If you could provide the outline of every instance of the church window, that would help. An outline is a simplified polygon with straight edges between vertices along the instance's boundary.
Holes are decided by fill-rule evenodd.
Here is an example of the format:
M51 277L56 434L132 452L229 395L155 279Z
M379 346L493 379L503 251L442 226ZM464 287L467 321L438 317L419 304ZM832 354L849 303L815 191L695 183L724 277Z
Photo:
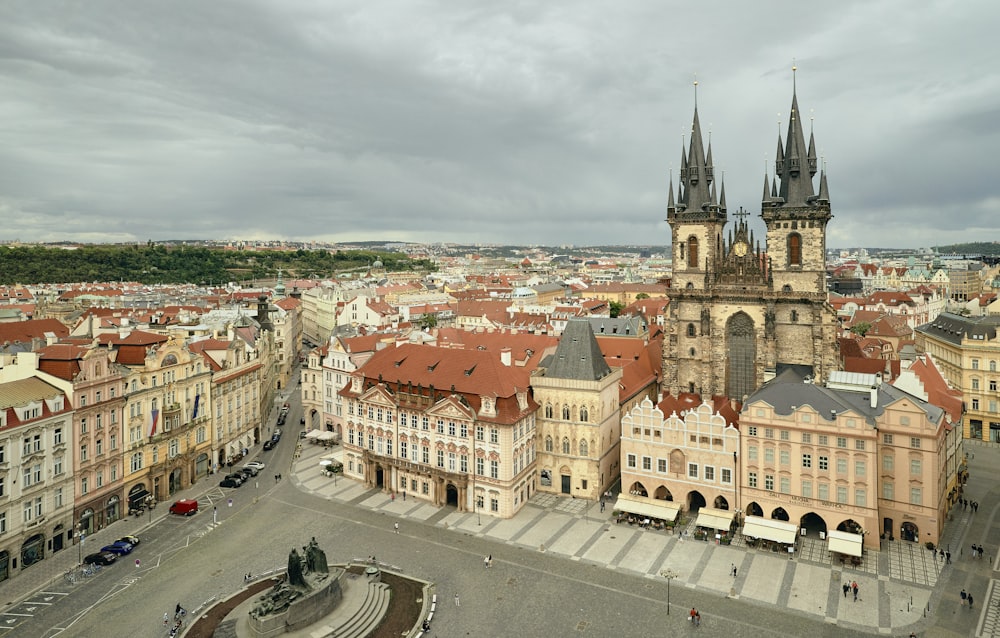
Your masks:
M553 408L551 404L546 404L545 409L545 417L550 419L553 418Z
M585 407L581 407L580 410L580 421L583 422L587 422L589 419L589 413L587 408Z
M553 450L553 440L551 436L546 436L545 443L545 451L548 452L552 452Z
M567 454L567 456L570 452L570 442L568 438L564 438L562 442L562 450L563 454Z
M686 285L686 289L692 289L694 288L694 284L692 282L688 282Z
M689 268L698 268L698 238L691 236L688 241L688 255L687 264Z
M801 234L793 233L788 236L788 243L787 247L788 251L788 265L795 266L802 266L802 243Z
M588 445L586 440L581 439L579 443L579 455L586 457L588 454Z
M563 406L562 411L562 419L565 420L569 420L570 418L570 408L567 406Z
M727 323L728 364L727 383L727 395L740 400L745 396L751 394L756 388L756 347L753 320L744 313L737 313Z
M696 329L694 324L690 322L687 326L687 336L692 337L696 336Z

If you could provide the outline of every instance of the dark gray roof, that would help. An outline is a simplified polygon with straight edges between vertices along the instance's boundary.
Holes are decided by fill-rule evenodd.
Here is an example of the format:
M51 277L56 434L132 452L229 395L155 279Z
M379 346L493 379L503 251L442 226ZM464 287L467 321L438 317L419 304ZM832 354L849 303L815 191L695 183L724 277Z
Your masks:
M567 324L555 352L543 362L547 377L592 381L600 379L611 373L611 369L605 361L589 323L588 319L571 319Z
M991 341L997 338L997 327L1000 322L1000 317L992 316L974 318L964 317L948 313L942 313L930 323L922 325L916 328L917 331L954 344L960 344L963 337L973 340Z
M924 411L931 422L939 422L943 414L942 409L886 383L878 383L876 390L876 407L871 407L870 388L860 386L856 389L835 389L801 381L791 370L767 383L747 399L745 406L762 401L772 406L778 415L790 415L798 408L807 405L813 408L827 421L832 421L836 415L850 411L865 417L868 424L874 426L888 405L903 399L910 400ZM865 377L876 375L859 375Z
M630 315L614 318L594 317L588 318L593 333L597 336L634 336L646 333L647 325L645 319L639 316Z

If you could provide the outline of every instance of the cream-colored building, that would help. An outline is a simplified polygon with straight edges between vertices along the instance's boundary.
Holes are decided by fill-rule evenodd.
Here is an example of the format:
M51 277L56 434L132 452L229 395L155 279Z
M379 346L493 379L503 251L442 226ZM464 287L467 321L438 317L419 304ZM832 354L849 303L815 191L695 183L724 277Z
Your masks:
M529 370L512 365L510 351L464 350L406 343L377 351L365 365L350 375L350 382L341 392L347 408L344 448L344 476L369 486L439 505L454 505L460 510L508 518L519 511L535 491L535 417L538 406L529 392Z
M597 500L619 476L621 426L618 390L622 382L622 368L611 368L606 362L587 319L575 319L569 321L556 349L531 375L531 385L540 408L537 433L539 491Z
M963 418L963 437L985 441L1000 442L1000 337L998 331L1000 316L991 316L970 318L942 312L934 321L917 328L915 333L917 350L931 354L951 386L962 391L965 400L966 412Z
M624 460L621 475L622 498L648 504L662 511L661 519L673 520L679 511L697 511L707 507L729 513L730 522L738 507L736 467L739 450L739 430L707 402L679 413L673 411L666 417L662 408L646 398L622 419L621 453ZM621 511L630 511L628 504L620 504Z
M73 504L73 450L69 448L72 438L73 407L63 384L46 374L37 371L37 355L33 353L18 353L17 360L0 367L0 582L15 576L21 571L70 546L74 535Z

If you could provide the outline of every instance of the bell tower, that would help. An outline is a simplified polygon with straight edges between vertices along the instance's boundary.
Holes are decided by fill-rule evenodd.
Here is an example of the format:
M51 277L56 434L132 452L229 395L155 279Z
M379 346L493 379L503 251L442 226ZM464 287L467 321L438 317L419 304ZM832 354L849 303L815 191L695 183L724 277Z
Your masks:
M777 291L826 294L825 254L826 250L826 226L832 217L825 168L821 171L817 165L814 135L812 129L806 145L801 112L798 106L793 67L793 94L786 138L783 144L779 134L775 160L774 177L770 181L765 174L761 216L767 227L767 245L773 276L774 286ZM818 194L814 189L813 182L816 172L820 172Z
M706 290L722 250L723 229L727 220L723 185L721 201L717 196L711 144L706 149L703 142L696 100L689 147L682 150L677 194L675 200L673 180L671 175L667 220L671 227L673 275L672 288Z

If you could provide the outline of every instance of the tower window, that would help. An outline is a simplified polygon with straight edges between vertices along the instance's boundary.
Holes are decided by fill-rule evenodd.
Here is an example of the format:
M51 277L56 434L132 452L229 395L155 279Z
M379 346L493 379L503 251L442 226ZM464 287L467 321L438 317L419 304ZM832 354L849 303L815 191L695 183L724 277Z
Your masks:
M792 322L797 322L798 320L798 315L796 310L792 310L791 312L791 316L790 317Z
M692 322L687 325L687 336L692 337L696 336L696 331L695 326Z
M801 234L793 233L788 236L787 244L788 252L788 265L795 266L802 266Z
M687 264L689 268L697 268L698 264L698 238L691 236L688 241L688 255Z
M689 354L692 358L696 356L696 351L693 347L689 350Z

